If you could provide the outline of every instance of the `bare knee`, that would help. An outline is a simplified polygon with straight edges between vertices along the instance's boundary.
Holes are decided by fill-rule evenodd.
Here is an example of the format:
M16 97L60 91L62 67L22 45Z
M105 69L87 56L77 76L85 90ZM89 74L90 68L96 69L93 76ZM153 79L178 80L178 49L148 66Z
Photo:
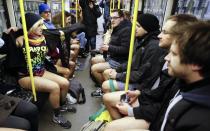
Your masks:
M111 93L107 93L103 95L103 101L106 106L108 104L109 106L112 101L112 95L109 94Z
M110 71L113 69L107 69L103 72L103 76L107 81L109 78Z
M63 78L62 81L61 79L59 84L61 85L59 85L61 89L66 90L68 90L70 84L68 80Z
M99 67L95 64L91 66L91 73L97 72L98 68Z
M49 91L50 95L51 93L55 94L59 94L60 96L60 89L58 84L57 83L53 83L55 84L51 85L52 89L51 87Z
M109 123L105 126L105 127L104 131L119 131L119 129L117 125L115 123L111 122Z
M103 82L102 85L102 89L104 93L106 93L110 92L109 81L108 79L107 81Z

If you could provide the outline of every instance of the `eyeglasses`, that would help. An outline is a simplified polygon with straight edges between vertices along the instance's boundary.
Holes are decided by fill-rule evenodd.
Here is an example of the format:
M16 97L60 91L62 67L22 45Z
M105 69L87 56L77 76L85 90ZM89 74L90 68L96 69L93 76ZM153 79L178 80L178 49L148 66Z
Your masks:
M112 19L115 20L119 18L121 17L113 16L115 17L110 17L111 21Z

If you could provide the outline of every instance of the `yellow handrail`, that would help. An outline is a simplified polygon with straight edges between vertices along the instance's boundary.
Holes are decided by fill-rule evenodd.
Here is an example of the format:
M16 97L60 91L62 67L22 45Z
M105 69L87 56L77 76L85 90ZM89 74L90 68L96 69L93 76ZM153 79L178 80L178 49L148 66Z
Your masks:
M110 17L111 16L112 6L112 1L114 0L110 0L109 4L110 6L110 11L109 9L110 13Z
M65 17L64 12L65 8L64 4L64 0L62 0L62 27L65 27Z
M115 9L115 0L112 0L112 9Z
M135 0L134 8L134 12L132 26L131 39L130 44L129 55L127 69L126 79L125 90L126 92L128 89L129 82L130 76L131 68L133 53L134 44L135 36L136 25L138 10L139 0Z
M26 26L25 15L23 3L23 0L19 0L20 9L22 24L24 35L25 45L27 57L27 63L29 68L30 80L31 80L32 92L34 97L34 101L37 101L36 92L34 81L33 73L32 68L31 59L29 47L28 36L27 28Z
M118 9L120 9L121 0L118 0Z
M76 0L76 24L78 21L78 0Z

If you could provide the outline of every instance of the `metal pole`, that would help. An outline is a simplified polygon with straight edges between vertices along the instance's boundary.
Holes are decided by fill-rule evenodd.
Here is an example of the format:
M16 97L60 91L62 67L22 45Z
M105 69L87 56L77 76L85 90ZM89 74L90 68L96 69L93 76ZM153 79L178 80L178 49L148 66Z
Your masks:
M129 55L127 68L126 79L125 91L129 90L128 89L129 81L130 77L131 67L132 62L133 52L135 37L136 24L138 11L139 0L135 0L134 9L134 13L133 18L134 16L132 24L132 26L131 39L130 44Z
M64 4L64 0L62 0L62 27L65 27L65 17L64 12L65 8Z
M34 97L34 101L37 101L36 92L34 81L33 73L32 68L31 59L29 47L28 36L27 28L26 26L25 15L23 3L23 0L19 0L20 9L22 24L24 35L25 45L27 57L27 63L29 68L30 80L31 80L32 92Z

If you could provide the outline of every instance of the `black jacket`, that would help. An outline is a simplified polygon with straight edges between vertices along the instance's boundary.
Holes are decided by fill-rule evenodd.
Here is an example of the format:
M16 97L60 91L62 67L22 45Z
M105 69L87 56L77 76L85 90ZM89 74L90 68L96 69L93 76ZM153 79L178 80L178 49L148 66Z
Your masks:
M209 131L210 129L210 83L209 78L207 78L202 80L191 84L181 83L180 84L181 95L183 96L183 99L176 104L169 113L169 116L165 127L165 131Z
M11 31L9 34L3 33L2 38L5 42L4 46L0 48L0 53L2 54L6 54L6 63L4 64L8 65L5 67L9 69L13 69L15 70L21 67L26 66L25 58L23 54L22 49L17 47L16 44L16 38L22 35L23 35L23 34L22 30L19 30L16 32Z
M79 3L82 9L83 21L81 22L85 25L86 29L86 32L88 36L96 36L97 32L97 18L101 16L101 14L99 6L94 4L93 8L91 9L89 6L89 0L79 0Z
M138 107L133 108L134 116L137 119L143 119L149 122L151 122L155 119L154 118L158 112L161 106L162 100L163 102L163 97L166 92L167 89L171 88L175 81L175 79L169 76L167 72L167 68L166 70L162 71L160 75L160 82L158 88L157 88L153 90L146 89L141 91L141 95L138 98L140 106Z
M159 38L158 40L157 36L159 33L159 31L154 31L156 32L152 32L144 37L138 42L137 42L134 50L134 54L132 62L130 77L130 83L139 83L142 85L138 88L140 89L145 88L151 88L154 83L159 75L162 67L162 65L165 63L160 61L161 56L165 55L165 50L160 48L158 44L159 42ZM124 73L126 70L126 66L122 66L121 69L117 69L118 74L117 72L116 80L125 82L126 77L126 73Z
M131 29L131 25L130 21L124 20L118 25L118 26L114 28L112 33L111 35L111 39L109 44L108 53L111 59L112 59L118 62L122 63L128 60L129 49L130 45Z
M183 98L170 110L168 119L167 120L164 130L167 131L209 131L210 129L210 123L209 125L210 117L210 88L209 89L210 85L209 77L202 80L195 82L191 84L187 84L182 81L178 81L177 87L181 88L180 89L181 94ZM169 99L167 103L163 103L162 108L163 106L165 111L160 111L154 122L150 125L150 130L158 131L160 130L165 112L169 104ZM175 97L174 96L174 93L170 94L171 98Z

